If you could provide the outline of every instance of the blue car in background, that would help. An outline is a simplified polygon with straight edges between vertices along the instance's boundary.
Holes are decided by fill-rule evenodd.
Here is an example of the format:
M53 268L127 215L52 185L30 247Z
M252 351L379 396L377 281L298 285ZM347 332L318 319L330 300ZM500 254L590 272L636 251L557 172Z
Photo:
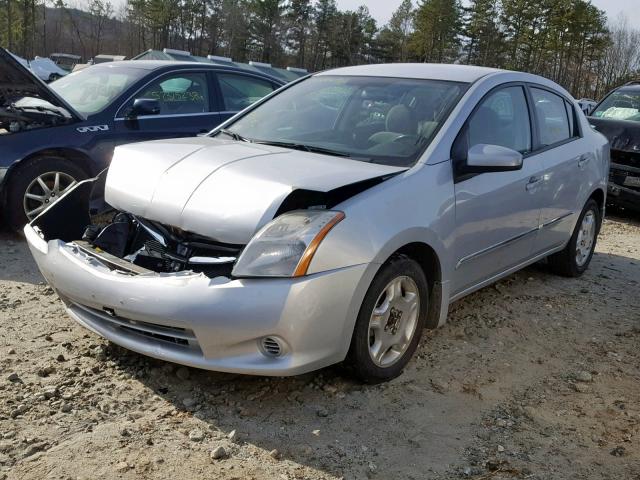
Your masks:
M12 229L17 229L36 216L80 180L94 176L109 165L115 147L120 144L157 139L194 136L206 132L284 84L283 80L268 75L237 68L205 63L165 61L128 61L99 64L68 75L48 85L37 78L7 51L0 48L0 209L4 223Z

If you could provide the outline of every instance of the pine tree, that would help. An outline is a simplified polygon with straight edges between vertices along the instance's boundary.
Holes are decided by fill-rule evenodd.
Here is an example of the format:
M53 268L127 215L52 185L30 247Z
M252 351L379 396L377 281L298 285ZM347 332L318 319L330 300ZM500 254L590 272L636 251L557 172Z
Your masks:
M465 62L468 64L499 67L502 63L501 53L503 42L498 22L499 16L499 9L498 0L472 0L469 6L465 10L467 15L464 32L467 39L464 49L466 55Z
M419 5L415 15L415 31L411 42L415 53L421 61L442 63L456 61L459 55L460 35L462 24L462 10L458 0L423 0Z
M296 66L305 66L307 59L308 41L312 10L311 0L291 0L287 8L287 19L289 26L287 34L287 45L294 53Z

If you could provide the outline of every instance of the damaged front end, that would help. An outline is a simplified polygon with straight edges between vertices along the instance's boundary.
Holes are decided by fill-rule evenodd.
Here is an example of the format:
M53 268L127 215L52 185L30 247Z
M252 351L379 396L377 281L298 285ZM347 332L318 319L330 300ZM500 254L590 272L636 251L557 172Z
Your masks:
M617 150L611 149L611 160L608 193L609 202L614 204L640 211L640 150L633 152Z
M597 118L589 118L590 123L601 133L606 136L610 143L610 150L611 158L608 189L608 203L640 211L640 122L632 121Z
M56 240L65 248L72 248L84 255L89 256L111 270L127 274L170 274L179 272L201 274L209 278L225 277L232 280L234 267L248 243L239 244L222 242L207 236L192 232L126 211L112 209L107 213L91 214L95 199L104 197L107 172L105 169L98 177L81 182L54 204L42 213L25 228L28 236L37 235L40 241ZM396 173L364 180L335 188L326 192L303 189L293 189L276 209L272 217L266 219L267 223L283 214L298 211L316 212L308 215L317 217L322 212L330 213L330 209L347 199L384 181ZM253 228L258 231L263 225L257 224ZM277 230L283 225L276 225ZM305 245L295 245L301 248Z
M72 108L67 102L32 73L28 68L23 65L7 50L0 48L0 135L7 135L35 129L53 127L68 124L82 119L81 115Z
M344 323L356 315L353 291L344 285L369 284L367 264L359 264L307 276L267 279L248 276L237 278L231 274L242 250L249 251L250 247L221 243L200 235L182 230L123 211L90 215L89 208L92 197L100 196L105 183L106 171L96 178L81 182L24 228L31 251L42 274L61 299L68 315L84 327L125 348L156 358L194 367L227 372L267 375L294 375L304 373L342 360L348 348L349 336L344 334ZM327 199L299 192L287 205L295 207Z
M229 277L234 263L243 246L222 244L192 233L144 219L130 213L114 211L91 216L89 205L92 199L103 195L106 174L106 170L96 178L84 181L31 222L30 226L44 241L57 240L67 243L100 261L111 269L133 274L150 273L166 273L186 271L202 273L211 278L222 276Z

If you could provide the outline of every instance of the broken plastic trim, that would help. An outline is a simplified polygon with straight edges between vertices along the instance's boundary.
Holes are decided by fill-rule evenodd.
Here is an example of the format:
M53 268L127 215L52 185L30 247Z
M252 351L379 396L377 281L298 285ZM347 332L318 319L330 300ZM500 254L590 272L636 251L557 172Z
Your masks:
M66 193L58 200L38 215L30 224L39 231L45 240L58 239L66 242L81 239L87 226L91 224L91 203L92 199L104 198L104 192L107 170L105 168L100 174L93 178L81 181Z

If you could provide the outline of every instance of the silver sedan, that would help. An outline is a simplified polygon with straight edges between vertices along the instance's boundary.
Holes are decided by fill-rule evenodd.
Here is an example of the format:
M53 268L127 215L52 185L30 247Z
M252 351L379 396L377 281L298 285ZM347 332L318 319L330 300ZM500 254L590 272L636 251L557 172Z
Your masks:
M70 316L87 328L117 344L149 356L205 369L263 375L294 375L344 361L358 377L367 382L385 381L399 375L417 348L423 330L444 324L450 303L525 266L546 258L551 272L576 277L588 269L604 212L609 155L608 141L591 128L572 96L550 80L529 74L469 66L400 64L351 67L316 74L284 87L234 117L206 136L127 145L117 148L109 170L102 176L82 182L24 229L40 271L62 299ZM88 203L100 186L113 213L93 220L88 213Z

